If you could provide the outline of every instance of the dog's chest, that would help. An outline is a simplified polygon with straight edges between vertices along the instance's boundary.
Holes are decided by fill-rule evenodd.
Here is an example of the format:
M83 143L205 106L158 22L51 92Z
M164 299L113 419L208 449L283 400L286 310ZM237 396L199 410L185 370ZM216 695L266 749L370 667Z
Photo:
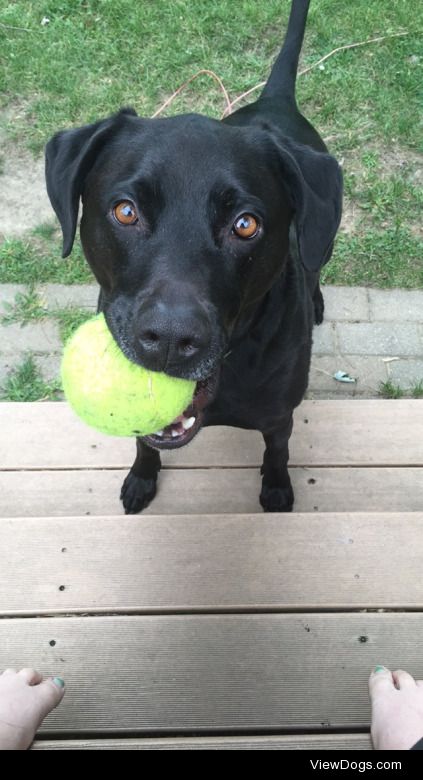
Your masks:
M287 410L300 403L306 390L309 359L309 350L307 346L296 351L295 360L285 353L281 345L274 349L268 349L261 354L256 345L250 345L250 349L244 349L238 354L234 351L226 360L222 368L217 397L205 411L205 425L226 425L248 429L265 431L272 427L281 417L285 416Z

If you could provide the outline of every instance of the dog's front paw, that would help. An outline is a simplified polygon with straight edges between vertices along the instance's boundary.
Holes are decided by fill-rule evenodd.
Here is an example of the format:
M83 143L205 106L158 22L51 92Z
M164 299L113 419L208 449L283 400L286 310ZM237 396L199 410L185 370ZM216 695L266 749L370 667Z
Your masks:
M149 478L143 478L135 475L131 470L127 476L122 486L120 498L123 503L126 514L135 514L146 508L156 495L156 487L157 479Z
M269 486L263 483L260 498L260 503L265 512L288 512L292 511L294 500L294 493L291 485L283 488Z

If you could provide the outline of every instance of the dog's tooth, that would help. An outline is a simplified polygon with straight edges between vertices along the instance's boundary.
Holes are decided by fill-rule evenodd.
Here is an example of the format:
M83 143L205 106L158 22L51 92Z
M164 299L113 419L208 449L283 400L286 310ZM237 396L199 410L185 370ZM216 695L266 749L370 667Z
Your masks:
M164 431L162 430L160 430L155 433L156 437L157 436L163 437L164 433Z
M189 430L194 424L196 419L194 415L193 417L191 417L182 421L182 425L184 429L185 430Z
M180 435L177 430L176 430L172 428L171 433L172 438L174 438Z

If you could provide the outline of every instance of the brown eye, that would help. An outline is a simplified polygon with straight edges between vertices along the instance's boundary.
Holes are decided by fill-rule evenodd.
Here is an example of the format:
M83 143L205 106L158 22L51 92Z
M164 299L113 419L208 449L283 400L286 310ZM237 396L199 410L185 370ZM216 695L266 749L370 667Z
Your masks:
M255 236L259 229L259 223L257 219L252 215L246 213L241 215L235 222L233 226L233 230L236 235L241 238L245 239L249 239Z
M123 225L131 225L135 224L138 220L137 212L133 204L129 201L121 201L113 208L113 212L114 216L119 223Z

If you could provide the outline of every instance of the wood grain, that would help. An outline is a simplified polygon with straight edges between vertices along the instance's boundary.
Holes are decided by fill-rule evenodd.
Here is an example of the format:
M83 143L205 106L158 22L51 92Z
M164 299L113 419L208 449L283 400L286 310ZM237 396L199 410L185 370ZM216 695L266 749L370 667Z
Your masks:
M380 608L423 609L423 516L423 512L414 514L390 513L293 514L283 515L209 515L132 517L5 519L0 522L0 615L87 612L139 613L172 612L298 610Z
M304 401L295 413L294 431L290 443L291 465L356 465L423 465L423 404L418 400L360 400L332 401ZM0 427L4 444L1 460L3 469L40 468L84 468L125 467L133 461L135 452L133 440L104 436L90 429L77 418L65 403L4 403L0 404ZM263 440L258 432L216 427L205 429L185 448L163 454L164 467L257 467L262 463Z
M0 669L13 665L17 668L34 666L44 673L62 676L66 681L67 693L62 704L47 717L42 729L43 733L112 733L161 734L248 732L319 729L368 730L370 717L367 681L369 671L379 662L391 668L404 668L422 679L423 614L419 613L400 614L340 613L333 614L205 615L4 619L0 621Z

